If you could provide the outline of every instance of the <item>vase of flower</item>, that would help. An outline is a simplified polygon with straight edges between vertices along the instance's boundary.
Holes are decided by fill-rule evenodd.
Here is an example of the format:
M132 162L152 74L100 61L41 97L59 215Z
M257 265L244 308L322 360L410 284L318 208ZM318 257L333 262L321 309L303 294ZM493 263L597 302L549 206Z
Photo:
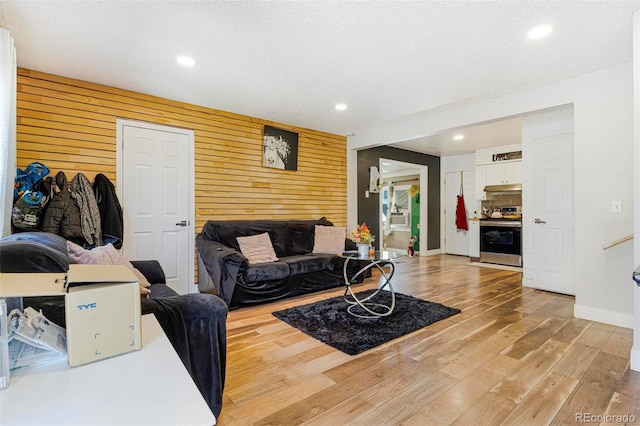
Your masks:
M372 246L375 238L371 233L365 222L364 224L358 226L356 230L352 231L352 240L356 243L359 257L364 258L372 257ZM373 255L375 255L374 251Z

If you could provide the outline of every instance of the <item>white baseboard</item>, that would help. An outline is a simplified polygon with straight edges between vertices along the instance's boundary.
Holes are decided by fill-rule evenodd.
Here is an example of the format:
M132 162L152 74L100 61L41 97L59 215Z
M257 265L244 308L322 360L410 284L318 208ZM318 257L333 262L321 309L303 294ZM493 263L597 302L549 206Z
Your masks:
M633 314L625 314L591 307L574 304L574 316L578 318L584 319L621 327L633 329Z
M476 262L470 262L469 265L473 266L490 268L503 270L507 270L517 272L522 272L524 268L520 267L517 267L505 265L492 264L488 263Z
M421 251L420 255L429 256L438 255L442 254L442 249L433 249L431 250L427 250L426 254L422 254L422 252Z
M636 342L636 344L632 347L630 359L630 367L632 370L640 372L640 342Z

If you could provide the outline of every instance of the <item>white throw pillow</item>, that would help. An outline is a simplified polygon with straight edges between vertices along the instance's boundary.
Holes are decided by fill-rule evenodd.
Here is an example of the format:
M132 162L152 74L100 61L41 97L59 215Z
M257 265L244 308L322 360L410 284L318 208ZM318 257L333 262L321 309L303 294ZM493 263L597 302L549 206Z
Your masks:
M279 260L275 253L269 234L266 231L265 233L249 236L236 238L241 252L248 260L251 264L271 262Z
M144 275L137 269L124 257L118 253L117 249L110 243L104 246L100 246L87 250L77 244L67 241L67 247L69 256L72 261L79 264L90 264L113 265L123 265L130 269L138 279L140 286L144 288L150 287L150 284ZM149 292L141 292L141 294L145 294Z
M337 254L343 252L345 248L346 231L346 227L340 227L316 225L315 228L315 232L314 245L312 253L333 254Z

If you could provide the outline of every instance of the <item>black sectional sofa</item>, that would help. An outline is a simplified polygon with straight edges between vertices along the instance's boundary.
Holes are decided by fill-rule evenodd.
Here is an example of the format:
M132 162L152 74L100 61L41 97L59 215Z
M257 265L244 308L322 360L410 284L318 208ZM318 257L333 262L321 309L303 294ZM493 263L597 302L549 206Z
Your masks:
M313 254L315 226L334 226L325 218L316 220L212 220L206 222L201 231L196 237L196 244L198 252L198 284L200 291L219 295L231 308L267 302L344 285L343 270L344 260L335 254ZM245 256L241 253L237 237L257 235L265 232L269 234L275 253L279 259L275 262L250 264ZM347 271L350 277L361 268L358 262L349 262ZM345 250L354 250L357 246L350 240L345 238ZM362 282L362 275L357 282Z

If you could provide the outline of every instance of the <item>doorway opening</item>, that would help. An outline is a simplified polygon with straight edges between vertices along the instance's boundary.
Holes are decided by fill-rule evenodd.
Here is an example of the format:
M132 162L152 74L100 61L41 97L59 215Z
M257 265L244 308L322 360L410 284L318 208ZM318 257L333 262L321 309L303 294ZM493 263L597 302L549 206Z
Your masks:
M421 165L382 158L381 157L379 166L380 174L380 215L378 246L380 250L396 251L405 254L409 252L411 246L415 255L427 255L427 211L428 189L427 181L428 167Z

